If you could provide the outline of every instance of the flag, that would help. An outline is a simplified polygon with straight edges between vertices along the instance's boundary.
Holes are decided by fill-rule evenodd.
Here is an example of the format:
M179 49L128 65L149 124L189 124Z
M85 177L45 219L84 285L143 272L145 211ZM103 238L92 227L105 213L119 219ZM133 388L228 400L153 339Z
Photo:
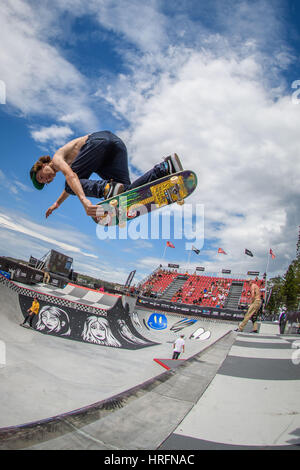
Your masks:
M250 250L246 249L245 250L245 254L251 257L253 257L253 254Z
M227 255L227 253L221 248L219 248L218 251L218 253L221 253Z
M167 246L172 248L176 248L175 247L171 242L167 241Z
M200 249L198 249L192 245L192 249L197 255L200 254Z
M274 259L275 259L276 256L275 255L272 250L271 248L270 250L270 254L273 260Z

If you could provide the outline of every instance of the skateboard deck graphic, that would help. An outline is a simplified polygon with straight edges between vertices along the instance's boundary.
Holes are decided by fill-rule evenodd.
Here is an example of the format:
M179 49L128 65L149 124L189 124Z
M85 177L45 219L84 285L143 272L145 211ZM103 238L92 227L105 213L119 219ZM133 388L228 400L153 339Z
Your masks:
M183 204L185 198L189 196L195 189L197 185L197 175L192 171L185 170L172 174L146 184L137 188L135 188L103 201L97 204L99 208L97 215L93 220L98 224L105 226L119 225L122 226L126 224L128 220L131 220L139 216L174 203Z

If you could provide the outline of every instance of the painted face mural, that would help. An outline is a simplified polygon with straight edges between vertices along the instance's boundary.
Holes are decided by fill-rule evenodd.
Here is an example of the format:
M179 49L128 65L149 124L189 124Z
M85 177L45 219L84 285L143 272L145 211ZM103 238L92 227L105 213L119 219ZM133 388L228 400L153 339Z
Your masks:
M149 318L147 323L150 328L157 330L163 330L167 328L167 319L165 315L157 313L153 313Z
M84 325L84 329L82 335L83 340L92 343L104 345L106 346L121 347L121 345L117 339L116 339L112 333L108 322L105 318L101 317L93 316L89 316L86 321Z
M65 311L57 307L53 306L45 306L41 309L36 326L37 330L41 331L45 330L45 331L50 333L52 332L59 333L62 335L70 335L71 329L70 331L69 323L70 323L68 315Z

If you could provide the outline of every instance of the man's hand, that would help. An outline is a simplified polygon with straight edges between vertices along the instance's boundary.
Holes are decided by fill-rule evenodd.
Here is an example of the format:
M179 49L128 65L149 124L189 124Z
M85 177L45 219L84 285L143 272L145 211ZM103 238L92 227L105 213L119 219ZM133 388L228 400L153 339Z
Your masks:
M58 209L59 205L56 201L52 206L50 206L46 212L46 217L47 219L49 215L52 214L53 211L57 209Z
M97 210L100 208L96 205L93 205L89 200L85 198L86 199L82 200L82 203L84 207L85 211L87 215L92 217L96 217L97 213Z

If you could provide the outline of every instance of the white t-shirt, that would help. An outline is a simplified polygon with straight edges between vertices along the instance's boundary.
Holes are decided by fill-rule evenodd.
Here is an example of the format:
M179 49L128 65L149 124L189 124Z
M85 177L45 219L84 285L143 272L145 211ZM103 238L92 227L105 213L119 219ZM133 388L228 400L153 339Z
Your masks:
M185 342L183 338L179 338L175 341L174 345L175 343L174 351L182 353L182 349L185 344Z

